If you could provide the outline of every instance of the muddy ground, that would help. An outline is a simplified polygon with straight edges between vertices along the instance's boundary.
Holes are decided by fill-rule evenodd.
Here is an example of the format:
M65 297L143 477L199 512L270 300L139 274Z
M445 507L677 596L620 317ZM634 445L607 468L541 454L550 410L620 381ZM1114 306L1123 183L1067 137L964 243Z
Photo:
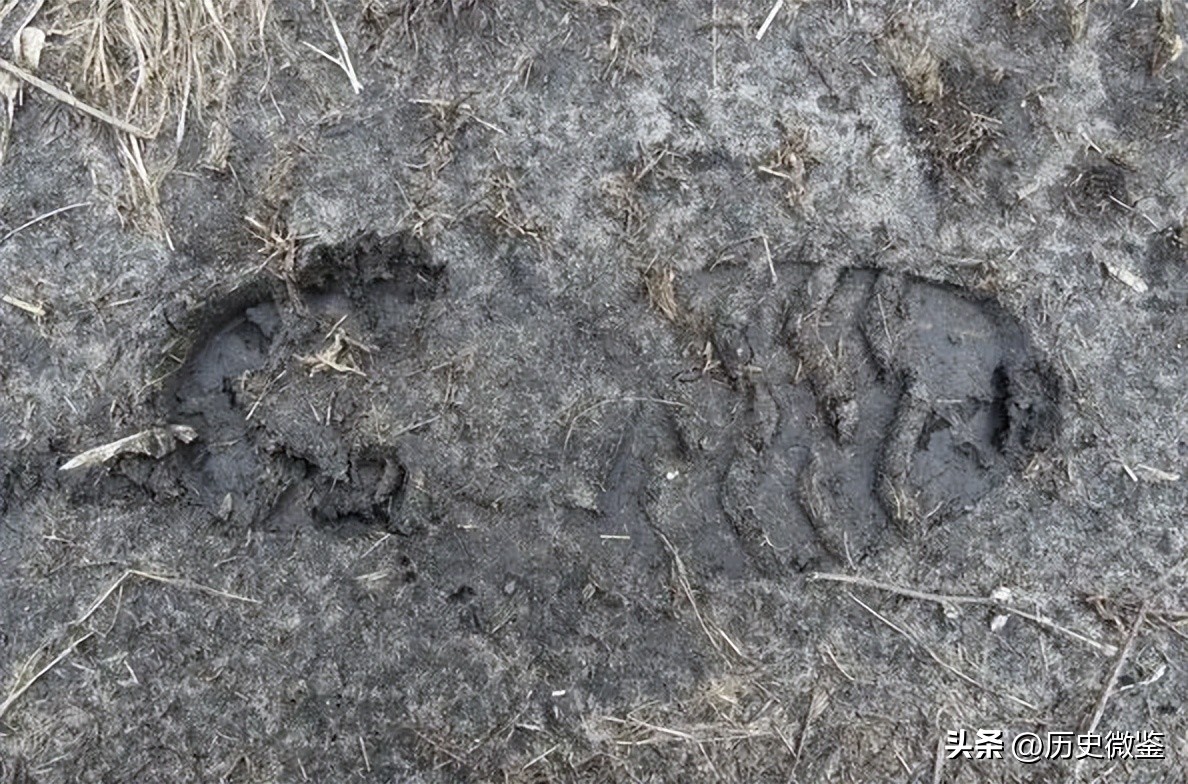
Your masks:
M789 3L758 39L768 2L280 2L268 7L218 3L235 57L218 61L218 95L194 98L132 156L127 138L30 88L14 113L0 192L0 705L0 781L1181 781L1188 756L1186 463L1187 456L1188 78L1178 54L1188 10L1181 2ZM1074 762L946 759L947 731L1165 732L1165 758ZM39 74L101 105L79 77L68 3L47 3L37 20L51 31ZM72 456L123 437L166 425L193 428L193 441L162 436L144 453L61 472ZM340 57L332 15L359 82L305 44Z

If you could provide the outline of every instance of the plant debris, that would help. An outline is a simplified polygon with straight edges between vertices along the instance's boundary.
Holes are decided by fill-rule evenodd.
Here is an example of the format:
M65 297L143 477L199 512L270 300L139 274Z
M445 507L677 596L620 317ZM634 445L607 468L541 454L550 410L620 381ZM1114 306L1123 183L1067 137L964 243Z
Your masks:
M143 455L159 459L173 452L179 444L189 444L199 436L192 427L181 425L167 425L162 427L153 427L110 443L87 450L79 454L60 467L59 471L67 471L100 465L118 456L132 454Z

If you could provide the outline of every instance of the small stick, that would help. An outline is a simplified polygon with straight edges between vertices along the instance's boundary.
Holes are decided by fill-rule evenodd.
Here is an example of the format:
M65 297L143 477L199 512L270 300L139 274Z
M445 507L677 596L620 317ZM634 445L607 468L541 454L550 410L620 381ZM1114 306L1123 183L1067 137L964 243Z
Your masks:
M717 0L713 0L711 12L711 80L713 90L716 94L718 86L718 63L717 59L718 51L718 23L717 19L718 15L718 7Z
M360 560L364 558L379 547L392 536L390 533L385 533L380 539L373 544L363 553L355 560Z
M850 598L880 621L907 639L911 643L925 652L934 662L966 683L986 692L1007 699L1033 711L1039 711L1038 707L1022 699L1005 692L1001 692L984 684L963 672L947 662L907 631L894 623L864 603L852 594L848 594Z
M876 299L880 314L885 335L888 341L888 349L894 349L894 342L889 331L885 312L880 294L876 294Z
M915 590L857 576L820 572L809 575L808 581L827 581L867 587L910 598L945 605L975 605L992 607L1028 620L1052 631L1060 633L1096 649L1106 655L1113 655L1118 651L1115 646L1100 642L1080 633L1062 626L1047 618L1003 603L997 599L968 595L945 595Z
M632 724L656 732L687 741L692 741L696 740L694 736L685 732L652 724L633 717L629 721L608 716L602 718L606 721L623 725L628 725Z
M773 285L778 283L777 275L774 267L774 263L768 240L765 234L761 235L763 243L771 279Z
M678 552L669 539L661 531L657 533L672 559L676 579L690 604L697 620L716 651L725 656L711 629L730 647L739 658L750 661L743 651L720 626L703 616L693 594L686 567Z
M855 683L856 679L845 670L837 660L830 647L827 644L824 648L826 656L835 667L842 675L845 679L851 683Z
M127 570L118 578L104 591L95 600L87 611L74 622L74 625L80 625L90 618L98 609L128 578L131 574L130 570Z
M240 602L259 605L263 604L262 600L228 592L205 585L186 578L172 577L135 570L128 570L131 576L170 585L174 585L191 589L217 597Z
M168 425L164 427L155 427L82 452L61 466L59 470L64 471L100 465L115 457L127 454L139 454L157 458L163 457L174 451L178 442L188 444L194 441L198 434L193 428L183 425Z
M2 244L20 232L47 219L67 211L83 207L91 206L91 202L78 202L51 211L36 217L10 231L2 237L0 237L0 244Z
M559 744L556 744L541 754L531 760L523 766L522 771L525 771L546 759L551 754L559 748Z
M343 315L333 326L323 339L325 340L329 340L350 315L349 313Z
M30 303L8 295L1 295L0 300L26 312L37 318L42 318L46 316L47 312L44 307Z
M756 35L756 41L761 40L776 17L784 5L785 0L777 0L771 9L765 20L762 24Z
M663 533L658 534L673 560L677 581L689 602L696 618L704 633L709 639L715 650L720 652L721 648L702 615L692 592L688 579L686 570L683 562L675 548Z
M83 642L93 636L93 632L88 632L70 644L49 663L25 683L13 691L0 705L0 719L4 716L7 711L28 689L51 669L59 663Z
M358 738L360 747L365 765L366 772L370 773L372 769L371 767L363 737L360 735Z
M471 115L471 119L489 129L502 135L507 135L507 131L483 119L472 112Z
M1143 464L1136 464L1137 469L1144 472L1150 476L1151 481L1168 482L1176 482L1180 480L1181 476L1180 474L1168 472L1154 467Z
M154 139L154 134L137 126L117 118L76 98L68 93L41 79L30 72L16 65L4 58L0 58L0 70L5 72L41 90L57 100L134 137L145 139Z
M1147 606L1145 601L1140 607L1137 617L1129 632L1124 644L1094 709L1093 713L1085 729L1085 734L1093 734L1096 730L1104 712L1107 703L1114 691L1120 673L1128 658L1138 634L1146 620L1147 614Z
M795 178L786 173L774 169L766 166L757 166L757 170L765 174L775 177L787 180L792 182L796 182Z
M263 401L273 385L283 377L287 373L287 369L283 369L277 376L273 378L266 384L259 397L254 401L245 418L245 421L250 421L254 415L258 407ZM315 419L317 419L316 411L315 413Z
M334 36L342 57L335 57L313 45L303 41L301 43L305 46L339 67L348 78L353 91L358 94L363 90L363 86L357 77L345 40L327 3L323 2L324 8L331 25Z

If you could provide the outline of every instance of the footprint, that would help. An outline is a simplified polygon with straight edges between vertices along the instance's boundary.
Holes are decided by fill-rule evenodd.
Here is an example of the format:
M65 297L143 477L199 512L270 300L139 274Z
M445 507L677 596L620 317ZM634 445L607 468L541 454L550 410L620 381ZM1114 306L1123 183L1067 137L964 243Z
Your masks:
M757 191L754 199L737 199L738 179L754 166L725 147L706 155L705 141L675 133L657 157L672 169L660 177L646 153L611 176L632 181L631 200L608 195L608 210L650 250L634 260L639 268L663 272L644 286L651 309L671 325L688 362L675 385L656 384L654 395L689 401L676 415L682 439L694 455L663 454L661 462L679 467L688 481L647 508L668 532L690 531L681 544L723 574L736 574L739 560L769 571L807 567L823 559L859 558L897 537L911 537L969 510L1056 438L1060 424L1060 384L1017 320L991 298L916 277L860 267L855 259L877 257L889 248L881 228L867 233L860 220L843 231L804 219L795 259L783 258L768 238L780 221L768 218L785 192ZM717 530L706 536L687 521L701 515L730 530L735 553L725 553Z
M311 509L313 519L322 526L336 529L344 533L357 533L372 529L379 529L394 533L405 533L400 516L408 473L393 452L377 449L355 455L351 460L346 480L339 489L336 482L323 475L316 478Z
M593 477L602 494L593 499L605 531L626 532L644 553L653 526L678 502L714 521L734 554L715 537L690 537L688 545L734 574L740 557L767 570L806 567L823 559L860 558L895 537L912 537L967 511L1053 441L1059 431L1059 381L1032 346L1022 326L994 300L918 278L855 268L784 263L772 297L738 296L757 310L736 309L730 318L697 317L688 323L708 324L701 380L689 385L684 377L658 382L653 399L685 399L680 407L642 405L606 440L605 476ZM419 474L405 463L400 449L359 435L368 396L347 391L366 381L330 373L311 378L300 360L325 349L327 334L345 318L352 334L345 365L361 370L417 349L428 306L448 291L448 275L420 245L404 237L367 237L342 245L314 249L290 288L261 285L211 305L202 316L205 325L162 400L163 417L198 429L202 439L175 454L188 496L208 518L276 532L309 527L348 535L367 530L415 534L428 512ZM693 483L683 500L665 495L668 485L647 479L659 465L681 466ZM612 380L624 372L616 355L601 366ZM500 461L515 462L515 449L495 446ZM694 302L689 310L703 313L710 306Z
M884 542L891 533L912 537L969 509L1054 440L1059 429L1059 382L1031 345L1021 325L993 300L921 279L860 269L800 268L784 275L796 278L792 290L823 292L787 318L785 330L776 338L753 337L761 364L776 372L784 362L792 378L772 378L770 371L748 382L760 438L737 441L723 485L721 502L745 550L766 568L805 567L822 557L857 558Z
M314 438L307 423L297 426L293 421L293 405L279 406L275 414L267 404L268 398L301 393L310 380L302 360L325 348L326 333L351 316L354 342L363 347L370 338L401 328L412 305L439 296L446 288L444 269L430 264L426 249L405 238L365 235L353 243L315 249L296 279L297 302L287 301L279 286L258 283L218 299L197 315L197 336L183 364L165 390L160 405L168 420L192 426L199 432L200 441L179 452L180 471L192 502L208 516L277 532L310 525L348 535L371 529L407 533L410 523L401 515L408 472L393 449L365 443L334 425L328 411Z
M200 506L223 517L240 519L259 502L262 486L258 478L265 474L265 461L251 435L246 415L248 411L247 388L250 380L268 373L272 344L281 328L279 311L262 286L231 293L228 298L197 317L202 326L186 361L162 393L168 420L193 427L200 435L198 442L182 450L183 458L189 460L191 469L182 476L190 495Z

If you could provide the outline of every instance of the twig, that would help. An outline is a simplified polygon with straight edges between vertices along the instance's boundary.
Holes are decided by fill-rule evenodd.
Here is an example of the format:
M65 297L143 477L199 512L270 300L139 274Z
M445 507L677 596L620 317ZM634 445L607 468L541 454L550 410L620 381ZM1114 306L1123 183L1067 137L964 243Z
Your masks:
M663 736L669 742L679 742L699 744L708 743L730 743L762 737L771 737L777 733L771 732L739 729L736 733L704 736L649 723L633 716L626 720L604 715L601 720L634 729L644 729L653 733L652 737L639 740L615 740L616 745L637 747L655 745L663 741L659 736ZM689 729L712 732L722 729L718 726L699 725Z
M937 664L968 684L986 692L1009 700L1033 711L1039 711L1038 707L1020 698L1005 692L1001 692L984 684L963 672L947 662L909 632L891 621L864 603L851 593L847 593L851 599L877 619L904 637L914 645L923 651Z
M183 425L169 425L162 427L154 427L100 446L84 451L61 466L59 470L64 471L100 465L117 456L128 454L139 454L157 458L164 457L175 450L178 442L189 444L197 438L197 433L193 428Z
M355 71L346 42L332 13L326 0L323 0L323 4L331 24L336 41L340 49L347 74L353 89L356 94L360 93L364 87L357 77Z
M93 636L93 632L88 632L71 643L50 662L22 685L14 690L0 705L0 719L4 716L7 711L28 689L51 669L59 663L83 642Z
M974 605L991 607L1023 618L1049 630L1062 634L1091 647L1106 655L1113 655L1118 652L1116 646L1100 642L1085 635L1063 626L1045 617L1004 603L994 598L969 595L949 595L926 592L898 586L858 576L830 573L814 573L809 576L808 581L827 581L867 587L909 598L945 605Z
M5 72L41 90L57 100L134 137L151 140L155 136L148 131L111 115L78 99L66 92L43 80L26 70L1 57L0 59L0 70Z
M694 614L705 634L709 639L715 650L721 651L720 645L715 637L711 632L703 616L693 595L684 564L678 553L665 534L657 532L673 560L673 567L679 584L690 604Z
M535 757L523 766L521 770L525 771L546 759L551 754L559 748L559 744L555 744L543 753Z
M48 314L43 306L31 303L6 294L0 297L0 301L10 305L26 312L38 319L43 318Z
M935 751L933 770L933 784L940 784L945 760L945 749L943 736L938 736L937 745Z
M774 285L778 283L777 275L774 267L774 263L769 243L765 234L761 235L772 283Z
M251 604L262 605L263 601L258 599L228 592L205 585L186 578L167 576L135 570L129 570L131 576L170 585L174 585L187 588L220 598Z
M756 41L761 40L776 17L784 5L785 0L777 0L762 24L756 35Z
M793 754L793 762L792 773L794 774L797 766L803 757L805 741L813 721L827 708L828 698L824 690L814 689L805 716L795 747L792 747L785 739L784 744ZM780 740L784 740L782 735Z
M1096 730L1104 712L1107 703L1114 691L1119 675L1129 656L1139 632L1146 620L1147 614L1147 606L1145 601L1140 607L1135 621L1130 630L1113 668L1098 700L1093 713L1085 728L1085 734L1093 734Z
M717 58L718 52L718 9L717 0L712 0L711 17L711 81L713 90L716 94L718 86L718 62Z
M266 383L258 398L252 403L246 416L244 421L250 421L254 415L257 409L263 401L273 385L283 377L287 373L287 369L282 369L279 374Z
M689 603L700 626L716 651L721 654L725 655L715 635L721 638L738 657L744 660L748 660L747 656L719 625L704 617L695 599L689 579L687 570L678 552L666 535L661 532L657 531L657 535L661 540L673 561L673 568L679 585Z
M793 182L797 180L790 175L767 166L760 165L756 167L758 171L768 175Z
M363 737L360 735L358 738L360 747L365 765L366 772L370 773L372 769L370 763Z

